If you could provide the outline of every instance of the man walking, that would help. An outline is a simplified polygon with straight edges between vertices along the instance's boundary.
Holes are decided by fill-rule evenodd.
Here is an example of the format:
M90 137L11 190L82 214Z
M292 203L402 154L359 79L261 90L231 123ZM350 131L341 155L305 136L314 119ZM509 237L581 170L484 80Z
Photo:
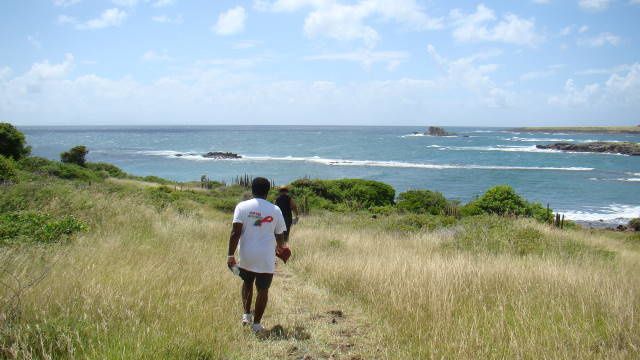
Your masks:
M275 270L275 253L285 247L285 240L284 233L286 229L285 221L279 208L266 200L270 187L269 181L261 176L252 180L252 191L254 198L239 203L235 208L231 233L228 250L228 265L231 269L238 264L239 274L243 281L241 294L244 311L242 318L242 325L251 325L253 331L257 333L264 330L261 320L268 302L268 292ZM257 291L255 306L255 312L252 317L251 309L254 281ZM236 261L234 254L239 244L240 262Z
M286 226L285 237L285 241L288 242L291 228L292 225L297 223L299 214L297 207L293 199L289 195L288 187L282 186L279 191L279 196L276 200L275 203L280 209L283 215L285 222ZM295 219L292 217L293 213L295 213Z

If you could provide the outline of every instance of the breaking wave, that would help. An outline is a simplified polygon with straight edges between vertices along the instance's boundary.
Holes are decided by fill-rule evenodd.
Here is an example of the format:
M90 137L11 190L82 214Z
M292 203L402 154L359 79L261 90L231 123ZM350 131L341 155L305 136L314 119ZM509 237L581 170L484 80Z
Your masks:
M613 204L605 207L596 207L588 208L583 211L578 210L560 211L560 213L564 213L566 217L571 220L594 222L604 221L603 222L622 224L626 224L630 219L640 217L640 206L634 205Z
M440 170L453 169L497 170L534 170L557 171L590 171L594 170L593 168L581 167L555 167L533 166L515 166L493 165L459 164L435 164L392 161L356 160L334 159L316 157L300 157L288 156L282 157L260 156L244 156L240 159L235 159L225 160L210 158L205 158L200 155L191 153L182 153L174 151L145 151L138 153L154 156L161 156L179 159L199 161L277 161L302 162L313 163L331 166L377 167L400 168L411 168Z

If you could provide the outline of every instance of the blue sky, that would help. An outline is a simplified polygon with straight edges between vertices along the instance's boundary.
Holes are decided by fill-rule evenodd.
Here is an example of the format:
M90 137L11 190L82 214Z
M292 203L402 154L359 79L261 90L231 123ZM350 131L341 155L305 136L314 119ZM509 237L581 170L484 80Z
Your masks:
M640 125L640 0L423 1L419 0L256 0L252 1L196 0L26 0L0 2L0 120L20 125L225 124L428 125L516 126L521 125Z

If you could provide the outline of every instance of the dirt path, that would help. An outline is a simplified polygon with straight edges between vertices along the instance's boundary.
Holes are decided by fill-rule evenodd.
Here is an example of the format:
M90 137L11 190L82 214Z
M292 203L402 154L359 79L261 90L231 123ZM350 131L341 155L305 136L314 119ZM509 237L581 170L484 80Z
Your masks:
M252 335L247 328L247 336L251 344L247 348L247 352L239 358L260 359L348 359L352 360L384 358L379 348L380 334L357 306L334 296L322 289L314 286L288 270L286 266L280 263L270 293L270 302L263 323L268 331L261 336Z

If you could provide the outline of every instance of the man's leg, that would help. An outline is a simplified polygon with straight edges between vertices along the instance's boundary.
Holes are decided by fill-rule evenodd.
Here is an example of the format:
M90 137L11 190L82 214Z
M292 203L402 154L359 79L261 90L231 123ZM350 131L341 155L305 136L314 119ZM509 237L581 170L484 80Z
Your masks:
M256 279L256 284L257 292L255 308L254 320L254 324L260 324L263 315L267 305L268 299L268 291L272 281L273 274L257 274Z
M257 324L261 323L261 320L267 305L268 299L268 289L259 289L258 287L257 292L254 319L254 323Z
M242 290L242 301L243 303L244 313L247 314L251 313L251 307L253 291L253 281L243 281Z
M240 276L243 280L243 286L242 284L241 294L244 312L245 314L249 314L251 311L251 307L253 291L253 286L256 275L255 273L246 270L240 267Z

